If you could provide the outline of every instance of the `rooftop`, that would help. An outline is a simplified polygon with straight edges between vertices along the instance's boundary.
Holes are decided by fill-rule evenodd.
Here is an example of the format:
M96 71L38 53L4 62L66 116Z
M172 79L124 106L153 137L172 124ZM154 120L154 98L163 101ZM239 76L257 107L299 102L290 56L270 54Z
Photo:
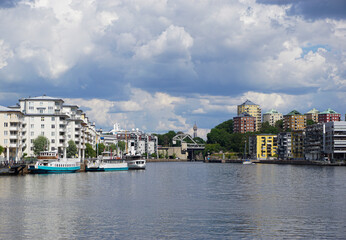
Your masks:
M20 101L29 100L41 100L56 101L64 101L60 98L56 98L44 95L40 96L32 97L25 98L21 98Z
M264 114L279 114L279 112L277 110L273 109L270 110Z
M340 114L335 111L329 108L323 112L319 113L322 114Z
M239 106L246 105L254 105L258 106L258 105L249 100L247 100L242 104Z
M313 109L306 113L307 114L316 114L321 112L316 109L314 107Z
M20 112L20 110L13 109L5 107L0 105L0 112Z
M297 115L303 115L301 113L296 110L293 110L289 113L285 115L287 116L288 114L288 116Z

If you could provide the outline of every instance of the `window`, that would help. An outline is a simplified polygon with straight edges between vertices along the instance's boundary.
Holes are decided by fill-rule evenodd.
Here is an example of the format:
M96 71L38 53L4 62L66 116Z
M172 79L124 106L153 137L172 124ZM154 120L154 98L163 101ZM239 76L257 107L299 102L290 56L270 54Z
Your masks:
M55 121L55 117L52 117L51 120L54 121Z
M33 136L34 136L34 132L31 132L30 135Z
M54 129L55 128L55 124L52 124L51 127L52 128Z
M55 143L55 139L51 139L51 143Z
M4 136L7 136L8 135L8 131L4 131Z
M8 143L8 139L4 139L4 144L7 144Z
M55 132L51 132L51 136L55 136Z
M4 122L4 127L8 127L8 123L6 122Z
M41 121L44 121L44 117L41 117Z
M43 104L43 102L40 102L41 107Z
M34 128L34 124L31 124L30 127L33 128Z
M41 128L43 129L44 128L44 124L41 124Z
M39 112L40 113L42 114L43 112L44 114L44 110L42 109L40 109Z
M34 139L31 139L31 143L35 142L34 141Z
M44 136L44 132L41 132L41 135Z

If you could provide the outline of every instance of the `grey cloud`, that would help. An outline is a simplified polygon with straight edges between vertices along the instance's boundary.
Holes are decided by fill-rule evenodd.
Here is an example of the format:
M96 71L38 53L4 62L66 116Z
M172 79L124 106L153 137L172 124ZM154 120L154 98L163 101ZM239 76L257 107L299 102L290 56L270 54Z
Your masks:
M291 5L290 9L287 11L289 15L298 15L302 16L306 19L311 19L311 20L328 18L337 19L346 19L346 0L257 0L258 3L268 4L283 5Z

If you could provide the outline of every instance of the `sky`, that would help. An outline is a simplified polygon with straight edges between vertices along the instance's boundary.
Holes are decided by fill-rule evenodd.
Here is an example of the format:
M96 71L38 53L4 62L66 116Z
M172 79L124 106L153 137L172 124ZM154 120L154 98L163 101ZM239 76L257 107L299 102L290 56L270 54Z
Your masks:
M260 105L263 113L273 108L285 114L294 109L304 113L314 108L323 111L330 108L344 115L346 111L346 1L340 0L141 0L0 0L0 105L7 106L17 104L19 98L45 95L63 98L67 104L78 104L98 127L109 131L116 121L125 129L138 128L147 132L164 133L170 130L192 133L194 122L198 127L198 135L204 138L211 128L236 116L236 107L248 99Z

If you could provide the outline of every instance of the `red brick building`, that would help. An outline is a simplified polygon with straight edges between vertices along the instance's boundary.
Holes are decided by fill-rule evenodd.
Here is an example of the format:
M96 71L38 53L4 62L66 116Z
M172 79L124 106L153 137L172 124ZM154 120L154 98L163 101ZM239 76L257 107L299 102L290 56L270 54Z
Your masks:
M245 112L243 112L243 113L233 118L234 125L233 126L233 131L236 132L243 133L250 132L254 132L255 130L256 122L256 118L252 116Z
M320 123L331 122L340 121L341 119L341 114L336 112L333 110L329 108L327 110L318 114L318 122Z

